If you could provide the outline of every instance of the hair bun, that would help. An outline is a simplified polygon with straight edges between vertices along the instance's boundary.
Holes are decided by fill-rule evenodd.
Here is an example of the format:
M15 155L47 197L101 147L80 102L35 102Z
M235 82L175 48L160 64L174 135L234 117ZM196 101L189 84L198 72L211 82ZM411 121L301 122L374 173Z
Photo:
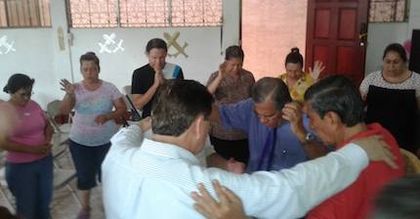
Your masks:
M3 90L5 93L9 93L9 88L7 84L3 89Z
M87 52L86 51L85 55L89 55L96 56L95 52L91 51Z
M299 53L299 48L295 47L294 46L291 50L291 53Z

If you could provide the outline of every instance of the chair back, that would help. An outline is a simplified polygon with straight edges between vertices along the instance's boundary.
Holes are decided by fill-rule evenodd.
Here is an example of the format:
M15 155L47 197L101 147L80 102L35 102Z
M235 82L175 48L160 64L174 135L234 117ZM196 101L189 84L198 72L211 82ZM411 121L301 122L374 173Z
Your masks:
M404 149L400 148L400 151L402 155L405 162L405 165L406 175L419 174L420 174L420 161L418 157L414 154Z

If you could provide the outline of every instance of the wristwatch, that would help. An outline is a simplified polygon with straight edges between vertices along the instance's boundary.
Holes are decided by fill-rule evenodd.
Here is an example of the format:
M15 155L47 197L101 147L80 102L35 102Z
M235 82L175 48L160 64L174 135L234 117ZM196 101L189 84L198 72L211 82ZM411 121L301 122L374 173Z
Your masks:
M315 138L316 138L314 134L310 132L309 132L305 135L305 139L303 143L302 141L302 144L307 144L315 140Z

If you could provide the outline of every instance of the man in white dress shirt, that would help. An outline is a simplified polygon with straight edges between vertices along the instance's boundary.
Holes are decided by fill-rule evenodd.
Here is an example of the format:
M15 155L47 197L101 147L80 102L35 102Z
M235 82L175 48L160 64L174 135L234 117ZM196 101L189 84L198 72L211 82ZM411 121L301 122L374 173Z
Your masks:
M207 118L211 111L213 99L211 95L203 85L194 81L186 80L182 81L170 81L162 89L152 111L152 140L144 139L140 147L135 145L130 135L141 134L141 129L124 130L118 133L112 140L113 145L102 165L103 197L106 216L113 219L126 218L203 218L200 214L193 209L193 201L190 196L191 192L196 190L198 183L203 183L214 196L214 191L211 186L212 181L216 179L240 197L247 215L263 218L295 218L303 216L306 212L330 196L346 187L355 180L360 172L367 166L369 159L373 160L382 159L387 152L382 147L377 145L373 146L369 140L357 143L369 146L359 146L351 144L322 158L300 164L290 169L280 171L262 172L239 175L215 168L206 168L202 166L194 155L199 153L202 149L208 133L209 125Z

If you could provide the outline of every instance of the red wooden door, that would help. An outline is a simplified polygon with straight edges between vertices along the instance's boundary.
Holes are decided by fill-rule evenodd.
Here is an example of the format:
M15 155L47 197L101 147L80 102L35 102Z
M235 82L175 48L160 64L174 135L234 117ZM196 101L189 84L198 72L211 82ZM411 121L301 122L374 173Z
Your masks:
M308 4L307 29L306 61L305 64L306 68L313 66L314 61L319 60L325 64L326 68L321 77L332 74L343 74L351 78L355 83L359 84L364 76L364 71L366 46L368 14L368 0L309 0Z

